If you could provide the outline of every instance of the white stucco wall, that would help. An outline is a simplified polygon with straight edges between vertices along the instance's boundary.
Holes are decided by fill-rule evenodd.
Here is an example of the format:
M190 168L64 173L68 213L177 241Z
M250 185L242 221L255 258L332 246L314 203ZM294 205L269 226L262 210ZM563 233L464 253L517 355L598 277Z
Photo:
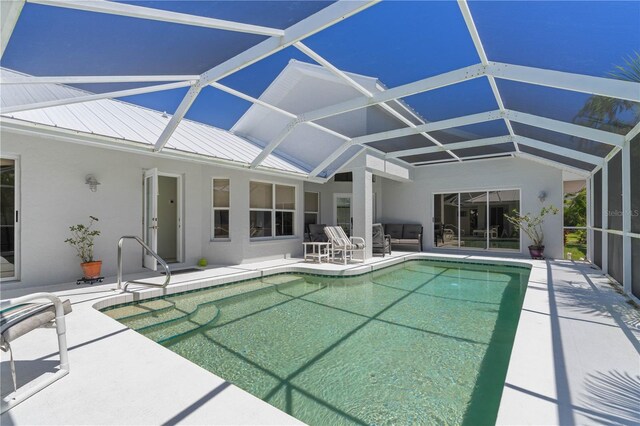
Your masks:
M431 249L433 245L433 193L447 191L453 192L462 191L476 191L506 189L521 189L521 211L536 213L543 207L537 197L541 190L547 193L545 205L551 204L562 209L563 199L562 172L555 168L518 158L505 158L470 162L462 164L457 163L416 168L413 182L404 183L383 179L384 202L380 222L394 222L421 223L424 227L423 242L425 249ZM562 213L557 215L546 217L543 229L545 236L545 255L549 257L563 258ZM531 242L523 232L522 254L528 255L528 246Z
M103 261L103 275L110 276L116 275L117 241L122 235L142 235L142 177L144 169L158 168L160 172L182 174L184 197L183 218L184 238L184 262L173 267L193 265L202 257L206 257L210 264L226 264L254 260L300 255L302 251L303 221L302 209L303 203L302 181L276 177L262 173L160 158L156 156L110 150L36 136L17 135L3 130L1 134L1 154L18 154L21 168L20 221L20 282L3 282L2 289L8 289L17 286L37 286L72 281L81 276L80 262L72 248L64 243L70 225L87 222L89 214L100 218L98 227L103 234L96 239L95 258ZM255 242L249 240L248 197L250 179L295 185L297 190L296 238ZM211 242L211 177L227 177L231 179L231 215L232 239L225 243ZM128 241L125 245L124 272L128 273L143 271L141 264L141 251L134 242ZM85 182L86 174L94 174L101 183L96 192L91 192Z
M302 256L302 241L304 234L303 198L304 194L302 181L261 174L236 169L202 166L201 185L203 191L202 220L203 226L201 238L202 244L202 255L212 264L239 264L263 259L264 260L298 256ZM251 180L296 186L296 202L297 214L295 220L295 236L273 239L251 240L249 236L249 193ZM212 178L230 179L230 241L211 240L211 228Z
M324 184L305 182L304 187L304 191L316 192L320 192L320 222L329 225L335 225L335 217L334 194L352 194L353 190L353 186L352 182L336 182L332 179ZM379 219L381 217L383 198L382 191L383 193L382 184L383 178L376 176L372 186L376 197L377 215Z

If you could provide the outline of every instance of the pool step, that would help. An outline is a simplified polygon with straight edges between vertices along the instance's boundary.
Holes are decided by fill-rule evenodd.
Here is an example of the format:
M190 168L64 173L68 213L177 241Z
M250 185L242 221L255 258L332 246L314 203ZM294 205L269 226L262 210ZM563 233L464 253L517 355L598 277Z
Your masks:
M176 305L170 300L160 299L148 301L119 307L103 311L107 315L119 321L125 321L146 316L151 316L156 315L171 309Z
M159 323L146 326L136 330L147 337L159 343L162 343L211 324L215 322L220 312L219 308L212 302L208 302L197 306L193 311L180 317Z
M285 274L287 275L278 275L266 277L262 279L263 283L271 285L279 285L281 286L286 285L301 284L306 283L305 279L299 276L291 275Z

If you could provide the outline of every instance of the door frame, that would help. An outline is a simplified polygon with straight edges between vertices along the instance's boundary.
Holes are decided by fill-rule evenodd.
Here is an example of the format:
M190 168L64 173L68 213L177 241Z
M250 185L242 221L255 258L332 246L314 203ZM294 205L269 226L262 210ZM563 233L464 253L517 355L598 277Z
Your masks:
M177 244L176 249L176 263L184 263L183 252L184 227L182 226L183 221L183 211L184 207L183 202L183 175L181 174L157 171L157 175L160 176L176 178L177 192L177 209L176 240Z
M332 211L333 225L338 226L337 219L337 198L350 198L350 232L353 232L353 225L352 221L353 217L353 193L333 193L333 207Z
M143 200L142 223L142 239L152 251L157 252L157 210L158 188L158 169L155 168L143 170L143 179L142 192ZM155 271L157 270L157 259L149 253L147 249L142 249L142 267ZM153 191L150 199L148 196L148 191ZM147 183L149 179L151 180L150 189ZM149 216L151 216L150 220L153 224L148 223ZM152 207L147 206L150 200ZM150 215L147 213L150 211Z
M157 199L160 190L157 178L161 176L175 178L177 187L177 198L176 249L176 263L183 263L183 242L184 238L183 215L184 206L183 199L183 175L179 174L160 171L157 167L143 170L143 179L142 192L143 200L142 223L143 239L146 242L145 236L149 225L146 222L147 212L146 181L149 173L154 173L156 178L155 181L156 196L155 210L152 215L157 220L158 214L157 203ZM145 262L147 256L145 250L143 250L142 263L143 267L146 267ZM155 238L156 244L155 251L158 252L157 241L157 228ZM154 257L152 261L157 265ZM147 268L154 270L154 268Z
M21 204L21 159L19 154L7 152L2 152L0 157L14 161L15 172L14 191L14 217L17 213L18 220L14 222L14 275L11 277L0 278L0 282L19 281L21 274L21 223L22 219Z

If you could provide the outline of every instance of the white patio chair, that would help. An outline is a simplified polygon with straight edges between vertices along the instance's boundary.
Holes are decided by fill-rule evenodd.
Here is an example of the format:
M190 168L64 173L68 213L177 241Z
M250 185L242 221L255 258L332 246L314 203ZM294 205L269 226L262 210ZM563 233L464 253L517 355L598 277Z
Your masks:
M354 252L362 252L362 256L364 261L365 239L358 237L353 237L349 238L342 227L338 226L325 226L325 232L331 244L330 250L332 259L335 259L337 254L341 255L344 264L346 265L347 261L352 260Z
M0 301L0 350L10 353L10 364L14 388L14 392L2 398L1 411L3 413L51 384L69 373L69 366L66 339L65 315L71 311L71 305L67 299L64 303L57 297L48 293L36 293L22 297L8 300ZM18 388L17 385L15 365L11 348L11 342L25 334L40 327L56 327L59 348L60 364L58 371L52 374L47 373ZM29 303L43 298L49 301L44 303Z

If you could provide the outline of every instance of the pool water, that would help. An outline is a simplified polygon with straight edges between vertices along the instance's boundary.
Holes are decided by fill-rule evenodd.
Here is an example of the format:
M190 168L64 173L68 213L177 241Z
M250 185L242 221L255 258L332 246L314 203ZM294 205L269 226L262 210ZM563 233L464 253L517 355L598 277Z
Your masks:
M350 424L494 424L529 274L527 268L428 261L410 261L399 265L354 278L334 278L306 275L286 274L109 309L106 313L184 357L308 424L317 425Z

